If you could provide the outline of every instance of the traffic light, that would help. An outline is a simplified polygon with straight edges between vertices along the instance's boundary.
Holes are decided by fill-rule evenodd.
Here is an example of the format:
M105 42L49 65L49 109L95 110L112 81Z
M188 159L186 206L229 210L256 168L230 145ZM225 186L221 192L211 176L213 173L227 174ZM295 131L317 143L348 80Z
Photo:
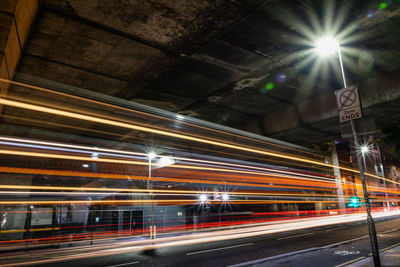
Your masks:
M361 205L361 201L359 197L353 196L354 197L350 197L350 203L346 206L351 207L360 207Z

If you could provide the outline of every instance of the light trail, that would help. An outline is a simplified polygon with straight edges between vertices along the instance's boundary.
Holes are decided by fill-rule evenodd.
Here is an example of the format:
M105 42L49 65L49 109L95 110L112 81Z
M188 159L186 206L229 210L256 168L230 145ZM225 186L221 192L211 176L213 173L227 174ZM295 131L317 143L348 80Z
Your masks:
M121 204L133 203L138 204L146 204L150 203L167 204L165 203L174 204L195 204L200 201L197 199L176 199L172 200L158 199L149 199L145 200L70 200L38 201L25 200L19 201L0 201L0 205L27 205L25 204L34 205L43 205L66 204L112 204L116 203ZM307 200L303 201L299 200L294 201L288 200L229 200L229 202L237 204L269 204L292 203L315 203L315 200ZM318 200L318 202L325 203L336 203L340 201L335 200ZM206 202L213 203L224 203L227 201L221 200L209 200Z
M35 174L48 175L58 176L62 175L65 176L109 178L118 179L131 179L142 180L147 179L147 177L139 176L112 174L95 173L87 172L65 171L54 170L32 169L26 168L4 167L0 167L0 172L9 173ZM0 185L0 188L9 189L32 189L65 190L94 191L112 191L135 192L142 192L147 190L139 189L132 189L116 188L112 189L106 188L97 188L81 187L77 188L71 187L62 187L32 186L24 186ZM330 188L322 188L293 186L275 185L267 185L266 187L275 188L273 187L286 188L296 189L319 190L327 190ZM197 193L200 191L175 191L168 188L168 192L184 193ZM369 188L382 193L386 192L385 189L381 188L372 186L367 186ZM170 179L162 178L168 181L181 181L188 182L188 179ZM389 189L387 192L391 194L399 194L398 190ZM207 183L207 180L196 180L192 182L200 182ZM159 192L161 193L166 191L160 190L152 190L155 192ZM241 193L235 192L235 194L248 194L246 193ZM214 191L210 191L210 193L219 193ZM263 194L261 191L256 194ZM219 184L219 182L215 182L215 184ZM256 193L248 193L250 194L254 194ZM356 186L359 184L355 184Z
M306 163L315 164L331 168L333 168L333 165L317 161L271 152L241 146L231 145L231 144L214 141L192 136L174 133L142 126L102 118L68 111L36 105L0 98L0 104L31 110L57 115L104 124L136 130L148 132L161 135L208 144L228 148L249 152L296 161L300 161ZM340 168L353 172L358 172L355 170L342 167Z
M144 180L148 178L144 176L137 176L121 174L96 173L88 172L68 171L58 170L36 169L28 168L6 167L0 167L0 172L7 173L29 174L46 175L56 176L79 177L92 177L110 179L125 179ZM317 190L328 190L333 188L328 187L324 188L312 187L297 186L275 185L268 184L268 185L257 184L257 186L261 186L269 188L285 188L294 189ZM57 189L62 190L70 190L68 188L75 188L73 187L61 187L31 186L21 186L21 189L39 189L41 188L53 190ZM113 189L103 188L97 188L98 191L108 190L109 192L114 190L119 191L136 192L135 190L141 191L142 189L131 189L117 188ZM214 184L220 184L220 181L196 180L192 180L189 182L198 182ZM187 179L168 179L164 177L161 181L188 182ZM228 184L234 185L251 186L251 184L237 183L231 183L230 184L228 180ZM12 189L18 187L13 187L10 185L3 185L3 188L0 184L0 188ZM80 188L75 190L90 188L86 190L95 190L96 188L83 187L78 187ZM171 189L168 189L169 192L175 192Z
M97 173L87 172L65 171L54 170L40 169L24 168L8 167L0 167L0 172L9 173L34 174L45 175L60 176L79 177L77 178L85 177L98 178L113 179L136 180L145 180L149 178L145 176L136 176L124 174L123 175L115 174ZM282 180L280 185L272 185L270 181L264 183L247 183L241 182L225 181L224 183L228 185L241 186L249 186L247 187L259 186L267 188L281 188L301 189L305 189L309 190L309 187L293 186L282 185L283 181ZM177 178L155 177L157 178L152 177L151 180L155 180L163 182L174 182L197 183L218 185L222 184L220 180L215 180L215 181L203 179L197 179L187 178L181 179ZM320 190L333 189L330 187L323 188L313 187L316 186L323 186L314 184L308 186L313 186L311 190ZM329 183L333 186L334 186L334 183ZM325 182L319 182L321 183L328 184Z
M12 84L32 89L46 92L63 96L80 100L100 105L118 109L136 113L142 115L163 119L171 121L176 121L176 118L172 119L167 117L149 113L112 104L107 103L92 99L85 98L80 96L68 94L63 92L52 90L45 88L37 86L27 84L2 78L0 78L0 82L3 82L8 84ZM191 126L192 127L203 129L225 135L227 135L248 140L255 141L252 138L224 131L218 130L213 128L201 126L200 125L180 120L179 123ZM259 140L256 141L258 142L282 148L287 148L286 146ZM302 150L292 148L293 150L312 155L316 156L316 154Z
M336 167L353 173L359 173L358 170L343 167L308 159L271 152L256 149L243 146L239 146L230 144L192 136L165 131L137 125L98 117L94 116L81 114L73 112L31 104L0 98L0 104L31 110L62 116L83 120L104 124L125 128L148 132L161 135L202 143L228 148L275 157L281 158L289 160L298 161L305 163L314 164L326 167L332 168ZM396 184L400 184L400 183L375 175L369 173L369 176Z
M51 145L52 146L57 147L65 147L69 148L85 150L97 152L97 153L102 152L118 154L137 156L141 156L147 159L147 153L134 152L119 150L101 148L77 145L73 145L53 142L46 142L34 140L25 139L21 138L14 138L10 137L0 136L0 140L15 142L15 144L25 143L32 144L42 145L48 149L52 149ZM299 173L287 171L276 169L259 167L248 165L236 164L217 161L204 160L194 159L182 157L174 157L175 160L194 162L207 164L218 165L222 165L226 166L239 168L252 169L264 171L269 171L275 173L280 173L294 175L298 176L319 178L322 177L327 177L327 175L308 175L303 173ZM155 157L160 157L159 155Z
M50 158L85 161L96 162L114 163L121 164L137 165L148 166L150 163L143 161L121 160L105 158L94 158L90 157L66 155L45 153L23 151L13 150L7 150L1 149L0 154L35 157ZM334 182L334 180L326 178L319 177L314 179L310 178L301 177L293 176L287 176L268 173L257 172L253 171L245 171L230 169L207 167L202 167L190 165L184 165L174 164L168 166L168 168L191 169L213 171L218 171L234 173L246 174L266 176L272 176L281 178L285 177L288 178L304 180L315 181L321 181ZM157 163L151 163L152 166L157 166Z
M71 196L78 195L76 196L99 195L109 195L132 196L148 196L149 193L155 193L155 190L141 190L146 192L141 193L137 192L133 193L105 192L52 192L46 191L42 192L32 191L0 191L0 195L14 194L23 195L62 195ZM336 197L336 194L304 194L298 195L298 193L257 193L237 192L233 192L229 194L230 197L235 196L265 197L280 196L302 198L318 197L329 198ZM167 190L163 190L164 193L158 193L152 195L159 196L191 196L197 197L200 192L198 191L194 191L190 193L181 192L177 193L171 193ZM206 192L211 196L215 194L220 196L221 192L219 190L214 192ZM229 203L230 201L222 199L220 201ZM157 191L162 191L161 189ZM1 184L0 188L2 188Z
M295 222L301 220L303 220L304 216L311 216L314 218L327 218L327 216L332 217L332 211L344 212L341 210L310 210L309 211L283 212L252 213L251 217L243 217L241 221L217 223L202 223L201 226L197 226L195 227L206 231L208 229L213 229L213 227L218 227L218 230L230 229L234 226L236 229L241 228L246 228L250 226L270 225L279 222ZM83 241L88 238L94 237L101 240L113 238L118 238L120 236L142 233L141 234L148 232L148 228L144 230L140 229L139 230L118 232L113 231L90 233L74 234L73 240L79 239ZM59 242L61 240L70 238L70 235L58 236L57 236L35 239L26 239L16 240L0 241L0 245L12 243L29 243L41 241ZM187 234L187 229L191 229L194 230L194 225L185 225L183 226L177 226L169 227L161 232L180 234L184 233ZM283 215L286 214L292 214L297 216L295 218L287 217L259 218L252 218L253 214L258 216L263 215ZM28 229L24 229L18 230L12 230L0 231L3 232L22 232L31 231ZM113 224L105 225L95 225L95 227L113 226ZM60 227L60 229L80 228L82 227ZM34 230L46 231L45 228L39 228ZM47 213L51 213L53 211L46 211ZM94 225L89 225L86 227L91 227ZM360 214L359 210L356 214ZM183 230L183 233L178 231ZM337 217L340 215L334 215ZM251 222L251 224L247 223Z

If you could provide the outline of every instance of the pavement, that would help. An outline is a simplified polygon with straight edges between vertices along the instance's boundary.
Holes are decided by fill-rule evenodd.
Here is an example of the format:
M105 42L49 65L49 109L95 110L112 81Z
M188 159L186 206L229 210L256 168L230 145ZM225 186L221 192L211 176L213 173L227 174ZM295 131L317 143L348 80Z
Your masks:
M381 264L382 267L399 267L400 265L400 245L396 244L396 246L392 246L381 250L380 254ZM350 267L373 267L375 266L372 257L368 257L368 258L357 261L343 266Z

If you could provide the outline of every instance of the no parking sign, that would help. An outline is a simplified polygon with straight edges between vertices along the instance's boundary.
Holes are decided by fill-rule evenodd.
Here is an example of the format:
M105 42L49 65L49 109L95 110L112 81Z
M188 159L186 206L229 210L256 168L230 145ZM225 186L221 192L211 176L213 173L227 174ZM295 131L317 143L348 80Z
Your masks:
M343 122L351 120L358 119L362 117L360 102L359 97L358 90L356 87L352 86L352 87L345 88L335 91L339 112L340 122Z

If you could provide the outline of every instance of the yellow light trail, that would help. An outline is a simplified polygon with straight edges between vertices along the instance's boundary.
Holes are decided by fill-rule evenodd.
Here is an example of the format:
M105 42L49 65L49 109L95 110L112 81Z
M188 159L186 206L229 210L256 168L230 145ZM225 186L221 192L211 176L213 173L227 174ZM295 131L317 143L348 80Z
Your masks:
M7 137L0 136L0 140L10 141L14 142L34 144L41 145L49 146L62 147L87 150L98 152L103 152L121 154L147 157L146 153L135 152L119 150L100 148L95 148L86 146L66 144L60 143L39 141L19 138ZM275 169L271 169L253 166L247 165L229 163L206 160L193 159L189 158L177 157L173 157L177 160L180 160L193 162L210 164L227 166L234 167L244 168L281 173L299 176L308 177L320 178L322 176L311 175L300 173L296 173Z
M98 104L104 106L110 107L127 111L132 112L143 115L152 117L159 118L171 121L175 121L177 119L172 119L167 117L132 109L119 106L113 104L107 103L92 99L85 98L80 96L68 94L63 92L52 90L45 88L37 86L22 83L2 78L0 78L0 82L2 82L32 89L60 95L63 96L80 100L87 102ZM224 134L249 140L253 140L252 138L215 129L206 127L188 122L184 121L180 121L180 123L192 126L193 127ZM272 143L269 143L265 141L257 140L259 142L279 147L288 148L283 145L276 144ZM314 153L296 149L293 150L299 151L303 153L314 155Z
M151 203L166 204L172 204L176 203L187 204L199 203L199 200L195 199L192 200L188 199L164 200L156 200L148 199L146 200L74 200L52 201L33 201L29 200L17 201L0 201L0 205L43 205L66 204L89 204L87 203L96 204L105 204L109 203L114 204L116 203L121 204L131 203L140 204L147 204ZM298 200L229 200L229 203L246 204L265 204L296 203L313 203L317 202L326 203L333 203L340 202L337 200L304 200L306 201ZM210 200L206 202L213 203L227 203L223 200Z
M0 173L34 174L44 175L59 176L86 177L90 177L110 179L127 179L144 180L149 177L127 175L119 174L98 173L84 172L72 171L58 170L36 169L28 168L6 167L0 167ZM231 182L229 181L224 183L231 185L252 186L262 186L270 188L276 188L274 187L283 188L297 189L312 190L332 190L332 188L326 188L310 187L300 186L275 185L267 184L269 185L258 184L254 184ZM200 183L198 182L213 184L219 184L222 182L218 181L202 180L193 179L187 180L189 179L167 178L163 177L161 181L181 182ZM152 177L152 180L161 179L158 177ZM126 190L121 188L116 188L116 190ZM63 190L65 187L55 188ZM7 187L11 185L2 185ZM112 189L105 189L108 190L114 190ZM30 189L29 187L24 189ZM44 187L40 187L39 189Z
M225 193L230 195L228 196L243 196L243 195L255 197L260 197L281 196L301 198L316 197L322 197L327 198L336 197L336 194L311 194L313 193L306 194L302 193L300 196L298 193L271 193L267 192L263 193L247 192L233 192L207 191L203 192L199 191L178 191L172 192L168 190L150 190L144 189L137 192L128 192L122 193L105 191L101 193L97 192L90 192L93 191L103 191L101 190L85 190L89 192L73 192L47 191L43 192L39 191L0 191L0 194L18 194L22 195L26 194L33 195L125 195L133 195L148 196L149 193L158 193L152 195L161 196L196 196L200 194L204 194L211 195ZM26 189L30 186L25 186L25 188L16 186L0 186L0 189ZM40 186L33 186L36 188L29 188L32 189L44 189L42 188L37 188ZM122 190L113 190L116 191L124 191ZM49 190L55 190L54 188ZM77 191L78 188L74 190ZM66 190L65 188L62 190Z
M0 172L9 173L36 174L58 176L64 175L62 176L85 177L89 177L111 179L126 179L145 180L149 177L126 175L114 174L96 173L82 172L68 171L52 170L36 169L26 168L4 167L0 167ZM240 182L224 181L224 184L230 185L241 186L260 186L270 188L276 187L283 188L300 189L311 190L333 190L327 187L323 188L316 187L312 184L312 188L304 186L273 185L268 182L264 183L248 183ZM216 185L220 185L222 181L215 180L211 180L189 179L158 177L153 177L149 180L156 180L166 182L178 182L211 184Z
M103 162L110 163L126 164L133 165L138 165L147 166L150 164L148 162L127 160L122 160L103 158L94 158L88 157L56 154L47 153L31 152L15 150L0 150L0 154L14 155L21 156L39 157L50 158L85 161ZM190 169L225 172L245 174L266 176L271 177L287 178L294 179L324 182L334 182L334 180L325 178L319 177L315 179L302 177L293 176L281 175L251 171L245 171L228 169L220 168L204 167L189 165L182 165L174 164L168 166L169 168ZM156 166L156 163L151 163L152 166Z
M312 164L318 165L331 168L337 167L341 169L355 173L359 173L359 171L345 167L335 166L331 164L321 162L277 153L240 146L215 141L171 132L151 128L117 121L108 119L105 119L93 116L76 113L53 108L30 104L22 102L0 98L0 104L31 110L62 116L83 120L104 124L152 133L187 140L228 148L275 157ZM392 183L399 184L399 183L376 175L368 174L370 176L379 179L385 180Z
M206 139L170 132L165 131L122 122L106 119L101 118L93 116L76 113L68 111L36 105L26 103L18 101L11 100L0 98L0 104L31 110L57 115L104 124L152 133L177 138L223 147L228 148L270 156L275 157L282 158L290 160L299 161L306 163L315 164L331 168L335 167L333 165L317 161L291 156L255 149L242 146L238 146ZM358 172L352 169L345 168L346 171Z

